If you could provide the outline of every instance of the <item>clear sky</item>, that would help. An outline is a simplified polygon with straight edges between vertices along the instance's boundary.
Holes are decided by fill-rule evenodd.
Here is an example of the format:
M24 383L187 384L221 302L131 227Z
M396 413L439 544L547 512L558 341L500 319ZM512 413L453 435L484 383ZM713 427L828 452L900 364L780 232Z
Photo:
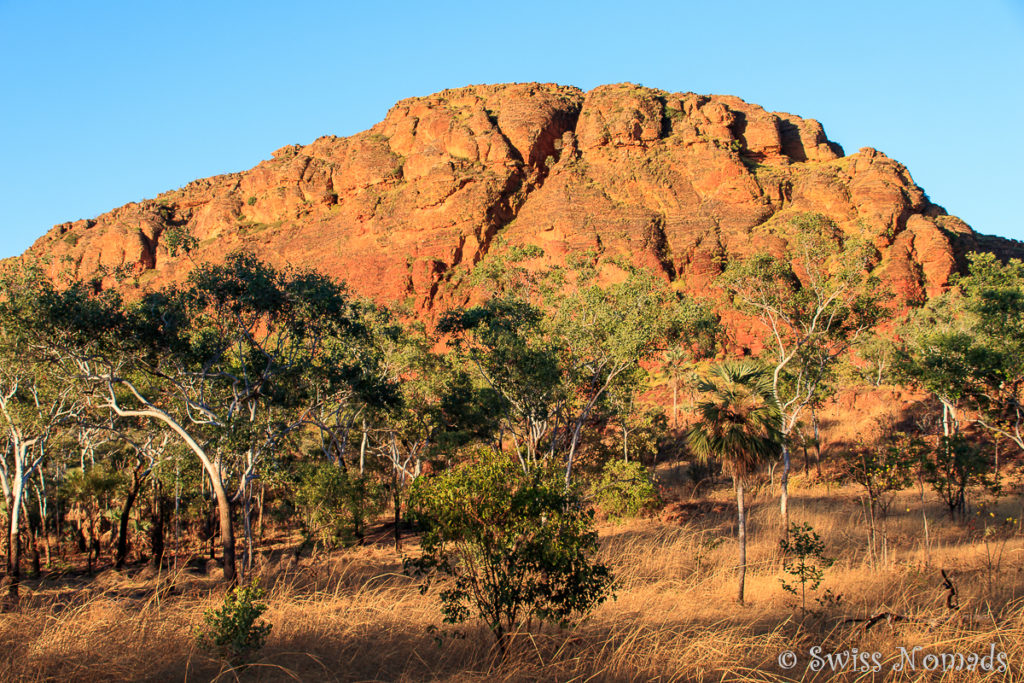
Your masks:
M349 135L373 125L398 99L471 84L517 81L557 82L586 88L625 80L667 90L736 95L767 107L821 120L829 137L850 152L870 145L905 163L932 199L982 232L1024 239L1019 201L1024 190L1024 158L1020 152L1024 110L1024 0L803 2L668 1L663 3L435 2L383 3L307 2L39 2L0 0L0 258L20 253L55 223L89 217L202 177L250 168L283 144L306 143L324 134Z

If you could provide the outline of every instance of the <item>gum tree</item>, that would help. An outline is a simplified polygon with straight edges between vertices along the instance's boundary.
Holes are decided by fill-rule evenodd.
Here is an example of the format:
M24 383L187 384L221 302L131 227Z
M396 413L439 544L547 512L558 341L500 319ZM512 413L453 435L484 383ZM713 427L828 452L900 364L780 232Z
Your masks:
M969 275L958 282L964 294L966 311L976 320L976 336L972 356L972 372L976 382L976 404L981 412L980 424L995 434L1008 439L1024 452L1024 262L1013 259L1002 265L992 254L973 254L970 258Z
M565 389L569 442L566 455L566 482L570 480L583 429L599 402L616 389L629 395L641 389L638 381L645 373L636 372L642 363L671 346L693 346L693 353L702 348L709 330L717 329L717 317L703 306L672 291L665 284L642 272L633 272L622 282L610 285L586 284L570 294L554 301L553 325L561 354Z
M42 477L41 467L48 456L51 443L63 428L75 421L84 408L82 398L74 385L64 380L46 364L34 345L33 329L41 313L35 304L47 289L40 271L31 264L19 264L6 271L0 279L0 424L3 453L0 459L0 480L8 517L5 531L8 550L6 571L8 591L12 598L18 597L21 574L21 515L26 506L27 488L34 474Z
M199 461L210 482L218 510L225 580L232 583L236 578L233 506L242 502L249 551L252 545L248 513L250 487L264 458L291 432L303 424L299 413L306 402L310 368L330 364L332 371L355 381L367 371L368 356L359 351L367 334L342 287L313 271L278 270L245 253L235 253L220 265L204 264L192 271L185 286L148 293L135 303L123 304L114 296L96 297L83 285L48 290L41 301L45 314L39 342L79 380L89 386L96 407L122 418L158 424L176 436Z
M780 256L764 253L730 263L717 282L729 295L737 307L757 320L766 334L763 358L770 367L772 393L779 407L779 430L783 436L780 510L787 528L789 524L788 483L791 466L788 440L804 409L812 402L821 382L831 367L865 331L870 329L883 317L878 280L870 275L875 253L870 244L843 234L829 219L818 214L802 214L794 217L779 235L785 245Z
M903 377L931 393L942 405L943 439L955 439L959 433L962 411L969 409L977 415L977 422L998 437L1006 438L1024 451L1024 348L1024 262L1014 259L1002 264L993 254L970 254L968 275L954 279L954 287L916 312L902 331L903 342L898 359Z

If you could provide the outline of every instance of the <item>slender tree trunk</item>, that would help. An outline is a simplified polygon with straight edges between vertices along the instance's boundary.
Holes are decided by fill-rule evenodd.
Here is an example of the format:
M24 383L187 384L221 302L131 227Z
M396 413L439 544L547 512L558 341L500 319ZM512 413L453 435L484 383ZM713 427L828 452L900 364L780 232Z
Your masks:
M165 551L165 528L164 519L165 515L164 502L159 481L155 479L151 513L151 524L150 535L152 555L150 562L152 567L158 571L162 568Z
M152 556L150 559L150 566L154 569L159 572L162 568L165 551L164 524L161 517L158 513L154 520L151 529L151 544Z
M780 501L780 510L784 525L785 531L785 537L788 538L789 528L789 504L788 486L791 463L788 441L788 434L784 434L782 451L783 459L783 466L780 478L780 486L781 490Z
M265 486L261 480L259 493L257 497L256 538L257 536L257 543L262 544L264 537L264 522Z
M500 625L494 629L494 634L498 651L498 664L504 662L507 654L507 635L504 628Z
M925 496L924 483L923 479L919 477L920 497L923 522L924 527L925 547L925 562L926 566L930 564L930 546L929 529L927 513L925 505Z
M251 570L254 560L254 538L252 520L252 500L251 483L245 485L245 492L243 498L243 521L246 546L243 557L242 574L248 574Z
M744 604L744 598L746 567L746 516L744 504L744 483L742 477L736 477L734 481L736 490L737 502L738 539L739 551L739 566L740 574L739 578L738 601L740 605Z
M678 392L678 379L674 379L673 383L672 406L672 429L678 429L678 410L677 412L678 404L677 398Z
M221 537L223 558L222 559L224 581L233 585L237 580L235 554L235 541L232 516L232 505L220 482L215 482L215 490L220 489L217 495L219 522L219 528Z
M208 553L210 561L216 561L216 548L215 543L217 535L215 515L212 507L207 512L205 522L205 526L206 536L205 541L208 545Z
M117 547L116 545L114 569L122 569L126 560L128 549L128 532L130 513L138 494L140 486L140 479L137 471L133 475L132 485L128 491L119 518Z
M52 568L52 553L51 540L49 532L44 525L43 532L43 540L45 556L45 566L48 571Z
M4 571L6 576L8 566L9 550L10 546L9 544L10 518L9 513L11 509L12 501L12 496L9 490L5 488L4 493L4 509L8 512L8 516L4 521L4 526L5 530L2 535L2 539L4 546Z
M16 486L12 501L9 510L8 543L8 559L7 563L8 585L8 594L12 599L18 600L21 575L20 562L21 549L20 532L20 517L21 503L20 476L16 476Z
M816 474L819 479L821 478L821 443L819 427L819 423L817 415L816 408L813 403L812 403L810 408L814 435L814 440L816 467Z
M877 561L876 544L876 529L875 514L874 499L869 492L868 497L869 523L869 545L872 562L873 567Z
M393 495L394 517L394 540L396 553L401 553L401 530L400 526L401 520L401 492L399 482L398 472L397 467L393 469Z
M41 560L38 541L38 524L31 518L26 509L25 514L27 523L28 543L31 550L31 559L33 576L38 577L41 572Z
M95 562L99 560L100 553L101 549L99 541L99 534L96 522L90 519L89 530L90 532L88 541L87 560L87 569L90 576L94 570L94 553L95 555Z
M174 463L175 467L174 497L173 518L174 543L173 556L173 569L177 571L178 559L181 554L181 546L180 542L181 538L180 507L180 476L179 465L177 455L175 455Z

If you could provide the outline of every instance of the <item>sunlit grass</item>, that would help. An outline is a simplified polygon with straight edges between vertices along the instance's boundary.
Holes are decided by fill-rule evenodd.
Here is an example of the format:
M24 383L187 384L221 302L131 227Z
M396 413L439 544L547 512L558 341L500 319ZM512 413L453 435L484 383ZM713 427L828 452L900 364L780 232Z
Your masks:
M960 523L951 523L940 505L929 503L930 549L924 546L919 494L911 489L900 496L887 523L889 557L871 561L862 511L854 490L811 485L798 478L793 488L792 520L809 523L821 534L835 560L822 585L842 595L840 604L819 614L801 614L793 597L781 589L780 521L776 499L764 491L752 501L746 607L735 604L735 549L731 490L713 491L709 512L678 522L671 501L661 517L601 526L602 558L614 566L619 583L616 599L599 607L588 620L570 629L545 628L516 636L507 661L497 662L489 633L477 624L443 627L434 595L421 595L415 583L401 573L401 559L387 546L359 548L293 566L287 558L266 560L258 574L269 592L267 618L274 626L266 647L248 670L232 670L196 646L194 632L205 610L219 604L223 594L214 579L185 572L160 576L105 573L73 587L54 582L29 583L21 609L0 614L0 677L4 680L220 680L573 681L872 680L872 674L806 670L807 651L817 644L832 652L853 649L882 653L883 669L874 680L1017 680L1024 676L1024 541L1018 533L1006 542L999 566L993 564L979 533ZM926 652L987 653L991 644L1008 654L1011 672L890 672L901 647L923 646ZM897 613L910 621L879 624L866 633L862 623L842 623L847 618L862 618L883 612ZM948 611L939 569L951 574L959 594L959 611ZM802 661L793 670L781 670L776 659L783 650L797 651ZM1017 498L1001 503L1008 514L1020 509Z

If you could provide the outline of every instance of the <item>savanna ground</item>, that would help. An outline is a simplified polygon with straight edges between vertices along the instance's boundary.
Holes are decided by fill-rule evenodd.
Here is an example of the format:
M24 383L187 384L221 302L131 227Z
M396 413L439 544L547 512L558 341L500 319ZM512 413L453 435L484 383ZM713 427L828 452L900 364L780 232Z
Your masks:
M454 627L442 625L435 593L420 594L417 583L403 574L401 561L386 536L377 543L291 564L286 554L264 560L257 573L268 591L270 638L248 668L232 668L197 646L195 632L205 611L223 602L215 571L206 577L186 569L161 575L139 568L87 577L27 581L20 607L0 614L0 676L5 680L44 681L166 680L351 681L587 681L1024 680L1024 542L1019 525L1008 535L983 537L983 516L955 524L928 491L929 544L925 543L919 491L901 492L887 522L888 556L871 563L864 512L855 487L835 488L797 476L792 485L791 520L810 523L826 542L826 554L836 558L821 587L842 596L839 604L802 613L796 599L782 589L781 523L776 498L767 486L752 496L746 605L736 605L735 510L731 488L724 486L693 502L669 470L661 469L668 503L655 517L600 525L602 559L612 565L619 582L616 599L603 604L584 622L563 630L551 626L516 636L506 660L497 662L489 631L473 622ZM924 653L989 653L992 646L1009 657L1006 672L925 671ZM827 652L880 652L880 672L809 670L809 652L815 645ZM1021 516L1021 498L1004 496L990 506L991 520ZM893 672L901 646L916 652L917 671ZM948 572L958 593L958 610L949 610L940 569ZM907 620L882 620L867 631L864 622L843 623L889 612ZM780 653L788 650L798 653L798 664L788 671L777 664ZM416 554L415 537L405 545L405 553Z

